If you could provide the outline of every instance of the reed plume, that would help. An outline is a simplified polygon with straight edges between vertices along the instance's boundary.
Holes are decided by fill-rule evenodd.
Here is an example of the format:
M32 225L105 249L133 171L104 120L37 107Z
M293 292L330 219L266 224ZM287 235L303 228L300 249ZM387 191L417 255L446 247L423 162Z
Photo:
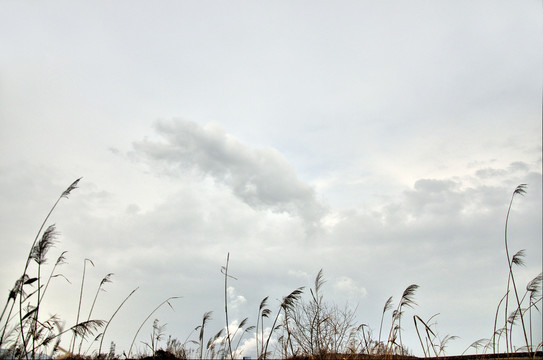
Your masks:
M390 296L385 303L384 307L383 308L380 324L379 332L378 343L382 342L381 341L381 337L383 322L384 316L387 311L391 309L392 309L393 304L392 302L393 298L394 297Z
M419 286L415 284L411 284L404 291L396 309L393 311L391 328L389 332L387 353L392 352L393 346L396 342L397 335L399 339L399 346L401 355L404 355L404 351L402 342L401 337L401 318L403 314L402 308L407 307L413 308L417 304L414 300L414 295Z
M30 248L29 254L25 263L24 269L21 276L21 279L24 279L31 261L33 259L32 255L35 250L36 243L38 242L39 237L49 218L62 198L67 198L74 189L76 189L81 177L72 183L66 190L64 190L51 208L43 221L40 227ZM24 356L28 360L27 341L23 329L23 308L22 306L24 301L23 296L23 285L17 290L21 291L18 293L19 297L19 318L20 334Z
M267 304L268 296L266 296L261 302L259 306L257 317L256 329L255 330L256 350L257 358L261 357L260 356L259 350L258 332L260 319L262 318L261 331L261 335L262 349L263 349L264 334L263 325L263 321L264 317L268 317L271 312L270 310L266 308Z
M200 345L200 360L204 359L203 358L203 345L204 333L205 327L207 322L211 320L212 311L209 311L203 314L202 323L200 327L199 339Z
M529 343L523 318L521 309L521 305L513 272L513 264L520 265L524 264L521 262L522 256L515 256L511 259L509 254L508 237L508 228L509 218L514 198L517 195L523 196L526 192L526 184L521 184L516 187L512 194L507 212L505 223L504 240L505 248L509 271L505 304L505 314L506 318L505 325L507 335L508 309L509 295L510 283L512 283L516 301L517 303L517 309L520 314L521 322L526 345L529 349ZM506 336L506 347L508 343L507 336ZM508 351L512 350L512 343L510 348ZM530 349L527 350L530 354ZM518 253L514 255L520 254Z
M130 346L129 351L127 356L128 358L130 357L133 345L141 329L149 318L160 308L165 304L167 304L173 309L172 304L171 306L170 301L176 299L181 298L178 296L173 296L175 297L170 297L165 300L158 305L153 311L151 311L141 324L135 334ZM131 296L133 292L137 290L136 288L127 298ZM124 300L123 303L124 305Z
M304 287L301 287L294 290L288 295L284 297L279 309L274 320L270 333L268 336L266 343L262 352L262 357L266 358L268 353L267 351L270 339L275 329L276 324L279 316L282 310L292 310L296 304L299 300L303 291Z

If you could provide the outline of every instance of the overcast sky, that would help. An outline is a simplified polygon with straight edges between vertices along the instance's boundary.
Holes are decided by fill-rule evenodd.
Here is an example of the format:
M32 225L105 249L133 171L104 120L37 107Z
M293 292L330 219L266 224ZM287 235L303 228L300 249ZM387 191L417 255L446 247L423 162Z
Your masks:
M460 354L474 341L492 336L495 310L506 289L508 266L503 244L505 216L512 192L518 184L528 183L526 196L514 198L509 231L510 252L526 249L526 266L515 269L521 289L542 269L542 129L543 15L541 1L452 1L92 1L2 1L0 7L0 194L1 247L0 292L5 296L23 270L25 258L43 218L58 196L75 178L83 177L77 190L60 204L49 223L55 223L61 235L50 255L49 266L64 249L69 263L61 268L72 284L56 278L45 301L49 313L57 313L71 325L75 317L84 258L90 258L96 266L88 268L83 309L86 313L99 280L108 273L116 273L99 299L95 317L107 319L133 288L140 287L109 327L105 342L116 341L118 353L127 350L139 324L155 306L170 296L183 296L152 316L167 324L166 333L183 341L207 311L214 311L209 336L224 325L222 266L230 252L230 271L238 280L230 280L230 319L235 322L247 317L255 325L259 302L268 295L275 312L282 296L301 286L310 287L319 269L325 271L325 301L356 307L357 324L365 323L378 333L381 310L390 295L396 304L408 284L421 285L415 296L418 306L406 313L427 319L436 313L439 336L454 335L461 337L449 343L447 354ZM415 354L422 355L411 319L405 322L404 341ZM151 319L136 341L141 350L151 333ZM534 342L541 342L541 314L534 335ZM255 346L248 341L247 355Z

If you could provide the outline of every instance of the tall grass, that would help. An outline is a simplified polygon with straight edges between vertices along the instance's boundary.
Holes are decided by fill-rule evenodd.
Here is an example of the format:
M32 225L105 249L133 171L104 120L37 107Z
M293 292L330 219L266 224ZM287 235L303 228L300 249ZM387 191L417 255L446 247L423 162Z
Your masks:
M227 336L226 338L228 346L228 352L231 359L233 360L233 354L232 349L231 338L229 329L228 306L228 278L236 279L236 278L228 274L229 257L230 255L228 252L225 266L221 268L221 270L224 276L224 298L225 310L226 332Z
M510 254L509 223L514 200L518 196L524 196L526 193L527 184L521 184L516 187L511 196L505 219L504 240L504 245L508 268L508 275L505 294L499 302L496 312L496 316L494 322L494 330L489 345L495 353L499 351L499 346L502 335L505 340L505 350L509 353L515 351L512 334L515 327L519 322L524 342L523 349L529 353L535 351L533 344L531 332L532 314L532 310L541 299L539 292L541 285L541 273L526 285L526 292L521 300L519 295L519 291L514 273L514 267L525 266L525 249L517 251L512 257ZM497 328L499 312L502 303L504 303L504 310L503 312L504 320L502 328ZM510 296L514 296L515 306L514 311L509 311ZM525 315L528 311L529 319L529 328L525 321ZM523 308L523 303L529 293L527 307Z
M75 324L65 329L62 321L56 314L41 320L41 310L52 280L56 278L62 278L69 282L65 276L58 272L58 268L66 262L66 251L62 252L53 265L49 275L45 278L43 274L49 250L57 243L58 231L54 224L46 226L50 217L62 199L66 199L77 188L81 177L67 187L56 200L43 220L31 246L25 262L23 273L10 291L0 317L0 348L7 350L10 356L24 359L35 358L49 352L51 357L59 350L70 356L80 355L83 342L91 335L109 323L102 320L95 320L91 319L93 309L96 303L98 295L103 285L108 282L112 274L108 274L100 283L86 321L80 321L86 266L87 262L94 264L89 259L85 259ZM62 337L69 333L73 334L69 346L63 349L60 344ZM76 354L76 339L80 340ZM36 268L31 267L32 263L36 263ZM31 287L36 285L35 290Z
M411 308L415 306L414 295L419 286L415 284L411 284L404 291L396 309L397 310L393 310L391 327L390 327L387 345L387 349L386 354L393 354L395 347L400 350L400 355L406 355L406 352L404 348L402 343L401 332L402 332L401 321L403 313L405 307L409 307Z
M490 339L480 339L472 343L464 352L473 347L477 352L480 348L484 353L490 350L495 354L500 352L500 346L503 337L505 344L505 353L512 353L518 351L523 351L527 352L529 356L535 357L536 352L541 348L543 342L534 345L532 337L532 320L534 309L540 312L536 305L543 300L540 294L542 274L541 273L532 279L526 286L526 290L522 298L520 296L514 269L525 265L525 250L521 249L511 256L510 253L509 224L515 198L526 194L527 184L521 184L516 187L511 196L505 219L504 240L504 245L508 271L505 294L501 298L498 303L495 313L493 331ZM519 327L524 341L523 346L515 347L513 343L513 330ZM499 320L502 307L503 303L503 326L499 327ZM514 297L514 308L511 312L509 308L510 302L510 297ZM526 298L529 304L524 305ZM526 314L528 317L528 325L526 322Z
M288 295L284 297L277 312L276 311L276 316L272 325L261 355L262 358L265 359L269 356L268 349L269 344L272 336L275 330L277 330L276 325L282 310L283 311L286 312L293 310L297 304L303 292L304 287L301 287L294 290Z
M436 327L437 322L430 322L440 314L435 314L425 321L418 315L414 315L413 318L416 332L418 337L425 357L431 357L433 353L437 359L440 355L441 356L445 355L445 350L447 346L448 342L453 340L458 339L458 336L451 335L447 335L441 339L437 331L432 330L432 327ZM424 327L425 341L423 342L422 338L419 332L418 323L421 323ZM432 352L429 352L431 348Z
M102 355L101 351L104 337L109 326L109 325L115 316L128 299L139 289L135 287L135 289L131 291L129 295L126 297L115 311L107 322L101 335L100 346L99 344L98 352L98 356Z
M57 267L63 264L65 259L65 251L60 255L44 285L42 276L43 266L47 261L47 253L56 242L57 233L55 225L50 225L44 230L51 215L61 200L68 197L77 187L82 178L78 178L62 192L48 212L41 224L28 253L22 274L13 287L9 294L0 317L1 330L0 341L0 348L7 348L14 356L27 359L36 357L38 351L44 351L53 343L51 353L55 352L59 346L61 336L67 332L71 332L76 336L85 337L103 326L103 320L89 320L82 322L76 321L76 324L64 331L57 316L53 315L46 320L40 320L40 312L46 292L52 278L64 276L55 272ZM32 261L38 265L34 273L30 273ZM12 314L16 304L18 305L18 311L13 317ZM37 290L29 289L33 284L37 285ZM31 302L34 297L36 302Z
M522 311L517 288L513 272L513 264L518 265L523 265L523 259L524 254L523 250L517 253L511 259L509 255L508 236L508 226L510 213L515 195L524 195L526 192L526 184L520 184L514 191L511 198L506 217L504 234L505 244L505 249L508 262L509 271L509 275L507 283L507 288L505 308L506 316L507 314L510 282L513 284L514 293L517 304L517 311L522 324L522 328L528 352L530 352L528 338L526 332L526 327L524 323L524 319L522 315ZM507 324L509 319L507 319L505 324L507 333ZM512 350L512 344L511 346L508 351ZM506 344L508 343L506 334Z
M86 271L86 265L88 261L94 268L94 263L89 259L85 258L84 263L82 277L80 291L78 306L77 314L76 319L76 324L77 322L78 324L81 311L81 307L83 296L84 287ZM73 355L75 353L76 335L75 331L73 334L70 351Z
M205 312L201 321L182 342L170 336L165 343L165 352L161 348L165 338L165 324L161 326L158 318L153 322L149 342L144 342L153 357L162 359L166 354L182 359L194 358L199 359L216 358L233 360L242 356L244 346L253 341L244 336L253 334L257 359L267 359L280 354L283 358L308 357L316 359L331 359L362 355L380 355L386 357L411 355L410 351L403 342L402 335L406 331L405 318L406 310L416 306L415 295L419 287L416 283L406 287L395 307L391 295L381 309L378 335L376 340L368 324L355 324L355 311L347 307L341 308L324 300L323 289L326 282L321 268L309 290L307 302L302 298L305 287L298 287L282 299L274 313L269 303L269 296L264 297L258 307L255 325L250 325L249 317L231 323L228 297L229 281L236 278L229 273L230 257L229 252L221 272L224 279L224 327L212 335L207 335L212 317L212 311ZM15 357L28 360L49 349L52 356L58 350L64 351L68 357L82 356L82 346L89 336L103 329L93 341L100 341L95 357L115 357L115 347L113 342L108 355L102 353L102 347L108 326L125 303L139 288L134 289L120 304L108 321L91 319L100 293L113 274L107 274L98 285L85 321L81 321L87 263L95 265L89 258L84 260L75 324L65 329L57 315L42 320L40 309L53 278L66 278L57 270L65 261L65 251L58 257L47 277L43 276L49 250L57 243L58 233L55 225L46 226L49 217L60 201L76 189L80 179L77 179L61 194L47 214L32 244L21 276L15 281L0 315L0 347L7 347ZM520 250L510 256L509 222L515 197L526 193L526 184L521 184L513 192L506 215L504 242L508 268L506 291L497 306L492 337L474 342L468 349L499 352L501 342L505 342L505 351L510 353L520 349L534 356L543 343L534 343L532 318L540 311L542 273L535 276L526 286L524 293L520 293L515 274L516 268L525 265L525 250ZM445 355L447 344L458 337L449 335L441 337L436 329L436 314L425 321L418 315L413 315L413 323L424 357L439 357ZM169 297L153 309L145 318L135 333L126 358L131 358L133 346L145 324L157 310L166 304L173 308L170 301L180 297ZM513 330L522 332L524 344L516 349L513 343ZM61 337L71 333L72 337L66 350L60 346ZM387 337L384 329L386 314L392 311ZM504 324L499 327L500 318Z
M99 285L92 303L87 319L88 322L90 319L99 294L104 284L111 282L111 277L114 273L109 273L100 281ZM78 354L81 354L81 348L83 343L83 339L82 338L79 345ZM105 328L104 331L105 333Z
M172 304L171 306L170 301L176 299L181 298L178 296L174 296L168 298L162 302L150 312L140 325L134 336L131 344L129 350L127 357L130 358L132 351L133 346L135 341L136 341L138 335L144 325L151 316L160 308L164 305L167 304L173 309Z

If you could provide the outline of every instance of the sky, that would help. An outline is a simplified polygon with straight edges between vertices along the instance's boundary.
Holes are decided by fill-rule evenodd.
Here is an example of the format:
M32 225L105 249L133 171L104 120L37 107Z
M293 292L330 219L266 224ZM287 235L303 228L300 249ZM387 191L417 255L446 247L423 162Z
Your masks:
M357 325L366 323L377 338L383 305L391 295L396 306L406 286L417 283L416 306L405 311L403 341L415 355L423 355L411 319L415 314L426 320L436 314L434 328L440 336L459 336L448 343L447 355L459 355L475 341L492 336L496 307L506 291L508 268L504 245L504 224L511 196L518 184L527 184L525 196L515 196L509 219L508 237L511 254L526 249L525 266L514 267L519 293L542 270L542 142L543 14L541 1L216 1L133 1L0 1L0 219L1 223L0 290L5 297L24 268L25 259L44 218L60 194L76 179L82 177L78 188L60 202L47 224L55 224L59 234L56 246L50 251L47 272L63 250L68 261L59 270L69 281L54 278L43 306L48 314L59 314L67 327L75 323L83 268L87 258L82 314L87 314L100 280L108 273L115 273L98 298L93 317L107 320L131 291L138 288L108 327L105 344L115 341L117 354L127 350L140 324L155 307L169 297L181 296L154 313L135 340L139 352L145 350L156 317L174 339L186 340L207 311L213 311L208 336L224 326L224 276L220 273L229 253L228 301L231 325L247 317L254 326L260 301L267 296L275 314L283 296L305 285L304 302L320 268L326 281L321 292L327 302L354 309ZM542 342L540 312L534 318L534 343ZM254 355L254 337L241 343L245 355ZM391 325L389 312L383 328Z

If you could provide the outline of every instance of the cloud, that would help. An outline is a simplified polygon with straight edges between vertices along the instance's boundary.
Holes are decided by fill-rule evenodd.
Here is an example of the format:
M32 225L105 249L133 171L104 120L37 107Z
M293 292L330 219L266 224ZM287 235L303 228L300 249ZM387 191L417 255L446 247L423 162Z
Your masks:
M492 321L496 309L488 309L488 304L500 299L507 275L502 246L504 217L510 194L518 183L528 183L528 193L515 201L510 221L512 251L527 248L527 267L519 270L519 283L524 284L540 271L541 237L541 173L510 172L489 184L475 177L476 167L469 177L421 178L398 193L388 191L391 196L378 207L359 207L335 210L335 221L327 227L327 232L308 247L299 242L302 224L291 216L250 207L214 177L189 174L160 178L160 185L175 182L177 187L159 205L138 211L138 198L132 199L113 216L103 216L97 212L111 201L109 194L83 179L79 189L55 211L58 227L62 234L57 251L68 250L70 263L62 269L74 284L79 277L83 257L91 258L97 265L88 274L102 277L107 272L115 272L115 287L107 291L118 296L119 300L104 297L109 303L108 311L136 286L142 287L133 299L135 310L153 306L167 296L181 295L175 314L167 312L169 331L183 337L189 334L184 332L200 322L202 313L213 309L215 316L210 326L219 329L225 326L221 313L224 308L224 278L220 271L227 253L231 254L230 272L238 279L228 291L231 322L253 315L263 297L269 296L269 306L275 313L282 297L299 286L307 286L303 299L308 299L315 275L321 266L329 280L323 288L325 299L336 304L360 305L357 319L376 329L383 303L391 295L397 300L407 285L414 283L421 285L416 312L422 316L440 312L440 327L456 336L463 327L455 314L463 311L477 323ZM12 219L14 210L23 218L35 213L34 198L47 203L49 195L62 191L67 184L48 184L41 188L38 174L6 171L3 193L7 199L15 193L13 185L21 181L30 189L10 206L4 205L3 215ZM461 334L466 342L486 335L483 331L474 328ZM126 333L117 328L109 335L117 342ZM54 299L66 309L75 308L78 303L63 303L69 299ZM510 171L509 162L501 166L494 163L495 170ZM247 353L251 354L255 342L247 338ZM135 194L144 193L156 183L141 187ZM73 286L61 294L78 294ZM12 280L18 275L5 273L4 278ZM181 164L168 161L166 165L173 168ZM18 231L30 228L25 222ZM132 318L125 322L137 327ZM16 232L14 238L24 238Z
M520 161L511 162L507 168L501 168L487 167L476 170L475 175L478 178L485 180L504 178L508 176L517 176L520 174L524 174L530 171L530 167L527 163Z
M529 171L529 165L524 162L519 161L515 161L510 164L508 169L512 172L518 171L522 172L526 172Z
M181 171L195 171L227 186L241 201L258 210L270 210L276 212L285 212L291 215L300 217L311 227L317 226L325 212L325 207L316 200L314 189L299 178L294 168L279 152L271 148L253 148L241 142L218 127L211 125L202 127L197 123L185 120L157 121L155 128L162 141L145 140L133 143L136 153L144 156L150 160L160 162L172 176Z
M352 278L346 276L342 276L335 279L333 287L337 291L345 294L348 298L359 299L365 297L367 294L367 290L363 287L357 284Z
M507 171L503 169L484 168L476 171L476 176L483 179L488 179L490 178L503 176L507 174Z
M232 309L236 309L240 306L246 303L247 301L245 297L241 295L236 295L236 291L234 287L230 286L227 288L227 292L229 301L229 305Z

